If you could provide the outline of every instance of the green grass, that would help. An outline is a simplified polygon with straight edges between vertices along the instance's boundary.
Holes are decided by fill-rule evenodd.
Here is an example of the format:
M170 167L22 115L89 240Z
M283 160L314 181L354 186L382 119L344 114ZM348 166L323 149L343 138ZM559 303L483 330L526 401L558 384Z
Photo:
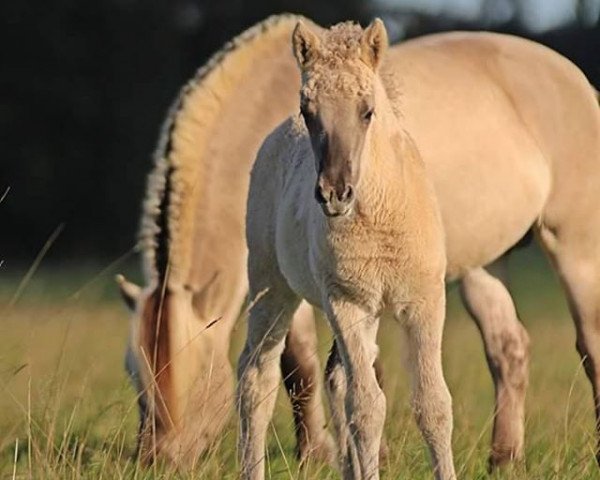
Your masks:
M145 471L133 459L137 421L136 399L122 368L129 316L120 303L112 284L112 270L96 275L102 269L89 267L40 270L10 306L20 278L4 279L0 282L0 341L0 478L66 479L71 478L192 478L191 474L177 474L160 465ZM496 474L492 478L561 479L600 478L592 453L594 443L591 392L574 347L574 330L558 283L536 250L518 252L513 262L515 299L532 340L530 387L527 400L526 431L526 461ZM454 451L459 478L486 478L486 462L491 431L493 392L478 332L458 302L455 287L450 286L444 346L445 373L454 399ZM384 479L432 477L426 450L414 423L408 404L408 380L402 364L403 354L397 325L383 321L381 341L388 406L386 430L391 455L382 467ZM268 447L268 470L270 478L338 478L336 473L324 466L312 464L301 470L293 457L292 419L286 397L280 392ZM194 478L236 478L235 421L234 417L217 445L200 462ZM236 359L245 328L239 324L235 334L231 357ZM320 354L325 356L330 336L321 324Z

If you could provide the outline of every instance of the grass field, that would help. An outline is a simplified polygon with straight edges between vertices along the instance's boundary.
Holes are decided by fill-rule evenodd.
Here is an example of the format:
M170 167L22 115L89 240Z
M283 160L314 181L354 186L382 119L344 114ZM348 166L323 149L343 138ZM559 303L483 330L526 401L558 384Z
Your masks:
M137 414L134 394L123 371L123 354L128 330L127 315L112 285L113 270L97 275L99 267L42 269L17 292L20 278L0 280L0 340L0 478L66 479L71 478L236 478L235 423L234 418L219 443L201 462L195 473L178 475L161 465L145 471L133 459ZM526 462L495 474L493 478L560 479L600 478L592 453L594 443L591 392L574 347L574 330L558 284L537 250L518 251L513 261L514 290L518 308L532 338L531 378L527 401L526 432ZM477 330L459 304L455 287L450 286L444 348L445 372L454 400L454 452L459 478L486 478L486 462L491 431L493 392ZM431 475L426 450L412 419L408 403L407 376L401 366L401 349L393 322L384 322L381 334L388 400L386 430L391 454L383 467L383 478L430 479ZM337 478L336 473L321 465L310 465L301 471L293 457L292 419L285 395L281 391L268 448L268 471L271 478ZM231 356L236 359L245 326L238 326ZM321 355L326 353L330 337L322 324Z

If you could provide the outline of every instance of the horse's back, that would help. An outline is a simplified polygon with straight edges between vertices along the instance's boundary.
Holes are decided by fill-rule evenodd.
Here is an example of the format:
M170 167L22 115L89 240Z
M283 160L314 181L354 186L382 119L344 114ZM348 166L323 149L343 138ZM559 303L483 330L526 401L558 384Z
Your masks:
M579 179L565 173L577 163L576 176L583 170L600 179L594 167L600 159L598 144L598 109L592 89L583 75L571 62L544 46L515 37L488 33L459 33L428 36L391 48L387 67L398 81L397 88L401 93L397 101L406 128L414 138L429 169L439 198L446 231L449 268L448 277L455 277L472 267L488 263L515 243L547 209L558 188L572 188ZM559 187L553 178L561 178Z

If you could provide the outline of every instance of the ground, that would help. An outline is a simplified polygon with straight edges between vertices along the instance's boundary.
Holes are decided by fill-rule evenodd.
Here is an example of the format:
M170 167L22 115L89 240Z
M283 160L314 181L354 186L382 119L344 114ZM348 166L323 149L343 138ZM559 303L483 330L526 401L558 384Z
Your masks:
M133 458L137 420L135 397L122 368L128 327L128 315L117 296L113 281L114 269L91 266L42 268L19 287L20 278L0 278L0 392L0 478L68 479L133 478L192 478L192 474L178 475L160 465L145 471ZM492 476L505 479L577 479L600 478L593 456L594 441L591 391L575 349L574 329L557 280L536 249L519 251L512 260L513 288L519 312L531 336L531 378L527 401L526 428L526 461ZM478 332L458 301L455 286L449 286L448 312L444 343L444 363L447 380L454 399L454 455L459 478L486 478L486 462L491 432L493 393ZM382 467L383 478L431 479L427 452L417 430L408 405L408 378L402 366L402 347L398 340L398 327L390 321L383 323L381 341L388 400L386 430L391 454ZM268 448L268 478L334 479L339 477L327 467L316 465L300 470L293 456L292 418L285 395L280 391ZM218 445L201 460L193 478L236 479L235 421L234 417ZM237 326L231 356L237 358L245 328L242 322ZM320 353L324 356L330 343L326 327L321 325Z

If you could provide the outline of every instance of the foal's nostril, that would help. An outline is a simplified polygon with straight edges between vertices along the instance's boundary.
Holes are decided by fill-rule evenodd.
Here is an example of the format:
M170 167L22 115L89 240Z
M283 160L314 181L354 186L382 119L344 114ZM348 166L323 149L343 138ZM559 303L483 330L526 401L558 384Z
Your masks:
M315 189L315 198L319 204L325 204L331 202L331 201L333 197L333 190L329 188L324 188L319 185L317 185Z
M347 185L341 194L337 194L338 200L343 203L347 203L351 201L353 197L354 193L353 192L353 188L351 185Z
M353 188L351 185L346 186L345 195L344 201L348 202L352 200L354 195Z

